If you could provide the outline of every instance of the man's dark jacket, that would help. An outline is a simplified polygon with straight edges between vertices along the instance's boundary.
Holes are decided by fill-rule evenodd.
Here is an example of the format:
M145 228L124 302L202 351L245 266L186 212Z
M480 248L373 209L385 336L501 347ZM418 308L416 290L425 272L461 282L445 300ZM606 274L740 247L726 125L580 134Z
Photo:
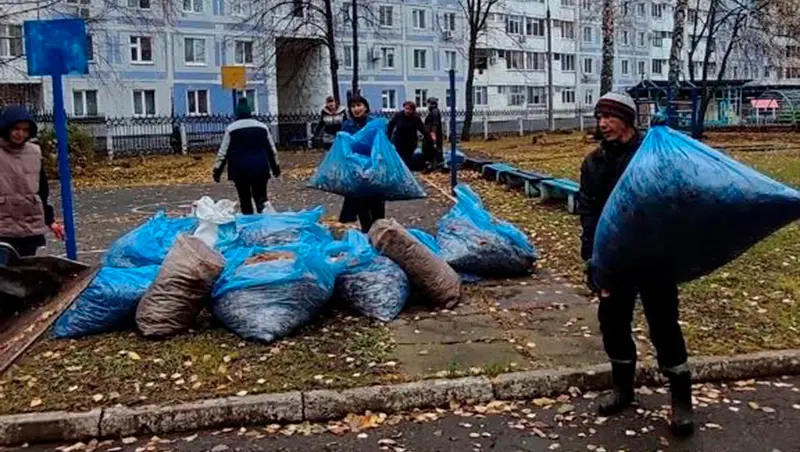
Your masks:
M581 244L581 257L587 262L592 256L596 228L603 209L611 193L636 152L640 147L643 137L637 133L634 139L624 144L616 142L603 141L598 149L587 156L582 164L581 171L580 189L577 202L578 212L581 218L582 229Z

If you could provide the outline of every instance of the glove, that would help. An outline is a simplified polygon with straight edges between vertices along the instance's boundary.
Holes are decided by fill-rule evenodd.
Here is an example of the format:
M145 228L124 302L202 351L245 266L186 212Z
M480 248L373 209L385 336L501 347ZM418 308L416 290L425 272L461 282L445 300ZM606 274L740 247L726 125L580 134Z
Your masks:
M213 180L217 183L219 183L221 179L222 168L214 168L213 173Z
M281 174L281 170L279 166L277 166L273 169L272 173L273 172L274 177L279 178Z
M591 260L586 262L584 272L586 280L586 284L592 293L599 294L602 289L598 283L597 270L594 266Z

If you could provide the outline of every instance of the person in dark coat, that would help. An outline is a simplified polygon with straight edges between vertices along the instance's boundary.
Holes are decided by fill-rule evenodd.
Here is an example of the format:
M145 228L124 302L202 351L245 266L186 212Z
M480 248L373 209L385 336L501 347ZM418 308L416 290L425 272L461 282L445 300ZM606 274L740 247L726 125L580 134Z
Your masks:
M425 142L424 148L423 148L427 169L431 170L440 165L443 161L443 138L444 138L441 112L438 107L438 99L434 97L428 99L428 112L425 118L424 123L428 138Z
M339 220L342 223L351 223L359 219L362 231L367 234L375 221L385 218L385 201L378 197L365 197L345 196ZM349 115L349 119L344 122L342 131L352 134L356 133L365 127L367 123L373 119L370 113L370 107L368 101L360 95L355 95L349 99L348 103Z
M342 125L347 118L346 109L338 104L333 96L329 96L326 100L326 104L320 114L320 120L314 132L314 139L315 145L327 151L331 148L336 135L342 128Z
M59 240L64 240L65 234L63 226L56 222L54 208L48 204L49 192L48 182L42 160L42 154L39 145L31 142L37 135L38 127L27 110L21 106L8 106L0 116L0 241L9 244L21 256L34 256L39 248L45 246L45 234L50 230Z
M276 148L268 126L252 117L251 109L246 98L240 98L236 107L236 120L227 127L214 164L213 173L213 180L218 183L226 165L228 166L228 179L234 182L239 197L241 212L246 215L254 213L253 201L255 204L255 212L262 213L268 200L267 186L271 175L279 177L281 173Z
M637 354L631 328L636 297L640 296L661 371L670 381L672 404L671 427L676 436L688 436L694 432L692 401L691 375L687 363L687 350L679 323L677 280L669 274L668 265L654 262L632 274L602 275L592 264L595 232L604 207L618 181L642 143L642 137L635 129L636 105L629 95L611 92L601 97L596 106L596 113L604 139L599 148L586 157L582 165L578 207L582 225L581 254L586 263L587 284L600 298L598 314L604 348L612 364L613 391L598 407L603 417L619 413L634 402L634 389Z
M406 101L403 105L403 110L395 115L390 121L388 125L388 135L394 144L398 153L408 168L412 167L413 154L417 148L418 142L418 134L422 134L424 141L428 140L424 124L422 120L416 112L417 106L413 101Z

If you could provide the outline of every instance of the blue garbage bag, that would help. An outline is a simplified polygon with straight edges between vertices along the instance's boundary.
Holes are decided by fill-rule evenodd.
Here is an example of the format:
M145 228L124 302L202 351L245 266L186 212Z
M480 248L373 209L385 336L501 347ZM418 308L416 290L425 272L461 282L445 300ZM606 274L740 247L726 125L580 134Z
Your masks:
M178 235L182 233L192 233L198 227L198 219L193 217L170 218L162 210L145 223L129 232L112 244L105 256L105 262L106 266L121 268L140 267L152 265L160 265L176 240Z
M410 234L425 245L432 252L438 256L442 257L442 251L435 237L422 230L413 228L408 230ZM473 274L458 272L462 282L466 284L473 283L480 281L482 278Z
M324 211L321 206L314 209L297 212L268 213L256 215L244 215L237 218L236 225L240 246L248 247L259 246L266 247L313 241L323 244L330 242L334 239L328 229L319 223Z
M335 296L344 303L365 316L387 322L392 320L398 316L404 307L409 295L410 289L408 278L403 270L397 264L387 257L379 255L365 234L351 229L346 232L343 241L350 246L349 262L346 269L336 278L335 289Z
M125 268L103 267L90 284L80 295L70 308L61 314L55 323L52 330L53 336L57 338L75 338L117 330L133 323L138 303L155 279L159 270L159 266L154 265L145 267Z
M537 258L536 251L526 235L512 224L498 219L486 210L478 195L465 184L460 184L455 187L457 202L451 210L443 216L439 223L437 239L444 259L457 271L466 272L482 277L512 277L530 273Z
M212 296L213 315L229 329L243 338L269 342L285 337L298 328L308 324L332 296L336 277L342 268L330 260L320 247L302 243L287 246L238 248L230 250L226 255L227 260L225 269L215 285Z
M379 118L371 121L362 129L353 135L343 132L338 132L332 147L325 157L308 183L310 187L345 196L368 197L377 197L387 200L406 200L424 198L426 195L422 187L397 153L386 133L387 123L385 119Z
M707 274L736 258L753 245L778 229L800 218L800 192L766 176L677 131L660 125L652 127L607 201L597 226L592 261L599 271L598 278L603 285L613 284L613 278L643 270L661 272L681 283Z

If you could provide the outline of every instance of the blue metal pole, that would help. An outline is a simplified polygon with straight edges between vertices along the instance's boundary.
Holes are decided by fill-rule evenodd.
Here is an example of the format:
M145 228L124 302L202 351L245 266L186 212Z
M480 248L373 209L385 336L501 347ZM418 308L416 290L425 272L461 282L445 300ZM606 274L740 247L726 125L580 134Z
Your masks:
M693 136L696 135L698 125L697 124L699 119L698 104L699 96L698 98L697 88L693 86L691 94L692 99L691 102L692 113L691 116L691 132Z
M232 104L233 108L232 113L235 117L236 112L237 102L237 91L238 90L234 89L232 91ZM249 107L253 108L253 106L251 106Z
M451 186L453 190L458 183L457 176L457 166L456 162L457 144L456 115L456 100L455 77L455 70L451 69L449 72L450 97L449 101L450 115L450 148L451 155L450 164Z
M66 236L66 244L67 258L77 260L77 251L74 222L73 211L72 185L68 151L68 137L66 111L64 107L62 75L52 75L54 108L54 127L57 141L59 174L61 193L61 198Z

